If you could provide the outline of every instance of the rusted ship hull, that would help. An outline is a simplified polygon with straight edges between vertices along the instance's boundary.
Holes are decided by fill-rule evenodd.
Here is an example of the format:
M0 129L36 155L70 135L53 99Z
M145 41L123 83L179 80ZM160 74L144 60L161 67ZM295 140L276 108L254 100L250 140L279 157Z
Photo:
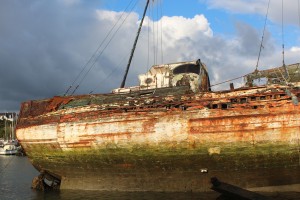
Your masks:
M46 172L62 180L61 189L117 190L130 191L208 191L210 187L210 178L216 176L224 181L246 188L295 184L300 184L299 136L300 132L300 106L292 101L291 96L286 93L286 87L275 85L271 87L261 87L219 92L180 93L179 89L175 88L170 93L163 91L164 95L156 95L156 92L120 95L93 95L66 97L56 97L44 100L26 102L22 104L17 130L17 137L32 163L38 170ZM289 90L299 99L300 95L299 87L295 87Z

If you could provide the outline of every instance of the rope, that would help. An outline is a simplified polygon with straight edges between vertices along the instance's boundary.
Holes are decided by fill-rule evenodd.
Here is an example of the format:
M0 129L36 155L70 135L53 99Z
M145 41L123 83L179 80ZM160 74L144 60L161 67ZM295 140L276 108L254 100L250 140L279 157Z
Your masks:
M117 24L118 24L125 14L125 12L130 6L134 0L131 0L124 10L121 15L118 19L116 23L111 28L106 36L99 45L98 47L86 63L83 65L81 70L74 80L65 93L64 96L66 96L74 85L82 75L85 70L87 67L92 61L93 60L97 59L96 56L98 53L100 49L105 42L111 34L112 32L115 28ZM80 84L78 84L72 93L72 94L76 91ZM122 26L123 22L121 25ZM136 6L136 3L135 4ZM131 10L132 12L132 9Z
M96 55L101 47L109 36L115 27L119 22L120 20L123 16L125 12L133 1L134 0L131 0L122 14L119 18L117 22L115 23L106 36L102 41L96 50L85 65L83 65L82 69L77 76L73 82L69 87L67 91L65 92L64 96L66 96L69 91L73 86L75 83L79 78L88 65L93 59ZM77 87L78 89L78 86Z
M156 16L156 21L157 19L156 26L156 49L157 47L156 56L156 60L157 58L156 62L158 62L155 64L158 64L159 48L159 21L158 23L159 17L159 4L157 5Z
M151 7L150 5L148 12L147 10L148 14L148 20L147 35L147 46L148 44L147 48L148 46L147 53L147 59L146 72L150 71L149 70L150 60L150 16L149 18L151 11ZM148 79L148 74L147 72L147 78L145 79ZM148 87L148 82L147 84L147 89Z
M150 17L148 17L147 21L148 20L147 36L147 40L148 44L147 43L148 47L147 58L147 63L146 68L147 66L147 70L148 72L148 68L150 60ZM150 8L151 10L151 6L150 5L148 12L147 10L148 14L148 16L149 16L151 15L148 13L151 13Z
M299 70L300 69L299 66L300 68L300 63L298 63L297 68L296 72L295 71L292 75L290 74L289 73L290 77L290 80L292 80L296 77L294 76L300 75ZM297 72L298 70L298 73L295 73Z
M97 61L102 55L103 53L106 49L112 40L118 32L124 23L127 19L132 13L132 11L136 6L138 1L136 1L134 5L130 11L127 15L125 19L123 20L121 24L114 33L104 48L96 58L93 63L88 70L81 79L79 83L76 87L71 94L72 96L75 92L79 87L88 74L95 65Z
M155 37L156 39L155 34L155 24L154 20L155 22L154 17L154 4L151 6L153 6L152 9L152 17L153 23L152 21L152 26L153 36L152 34L153 38L153 42L152 40L153 44L153 56L154 62L153 60L154 64L153 62L154 66L156 63L156 52Z
M160 12L161 10L160 17L161 15L160 19L161 23L160 22L161 28L161 63L164 63L164 59L163 48L163 11L162 0L160 0L160 8L161 6Z
M263 33L261 42L259 52L258 58L256 66L256 71L258 68L259 62L261 54L261 53L263 46L264 37L265 33L266 25L268 17L269 10L270 4L270 0L269 0L268 4L267 11L265 19Z
M116 71L117 71L124 61L130 54L129 52L128 54L124 56L120 63L117 65L119 67L114 68L110 73L107 77L106 75L106 78L102 80L99 84L101 86L102 83L106 81L109 77L111 77L112 74ZM96 90L98 86L96 86L92 91L91 90L89 94L93 94L95 90Z
M248 74L232 79L222 82L209 86L212 87L226 83L232 81L242 78L250 74Z
M284 43L284 5L283 0L282 1L282 48L283 62L283 66L285 66L285 60L284 58L285 56L284 57L285 51L284 47L285 49L284 45L285 41Z

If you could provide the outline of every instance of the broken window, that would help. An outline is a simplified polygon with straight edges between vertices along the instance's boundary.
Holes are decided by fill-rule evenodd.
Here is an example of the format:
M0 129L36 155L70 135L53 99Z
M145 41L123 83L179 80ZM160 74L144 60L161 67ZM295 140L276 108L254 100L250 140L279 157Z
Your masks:
M177 67L173 70L173 74L189 73L194 73L199 75L200 71L200 67L199 65L189 64L183 64L185 65L181 65Z

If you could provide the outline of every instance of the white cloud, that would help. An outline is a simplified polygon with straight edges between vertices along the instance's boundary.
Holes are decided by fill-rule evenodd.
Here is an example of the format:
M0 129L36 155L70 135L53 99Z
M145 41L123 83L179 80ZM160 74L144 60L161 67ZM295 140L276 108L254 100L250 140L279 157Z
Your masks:
M300 52L300 47L293 47L289 50L292 52Z
M172 48L179 48L179 44L183 41L188 42L184 45L187 46L189 41L196 41L202 38L207 38L205 37L212 38L213 36L213 32L207 20L204 15L197 15L192 18L187 18L180 16L167 17L167 16L162 17L159 21L154 22L148 18L145 19L144 27L144 35L146 35L149 29L151 35L155 34L155 38L163 41L163 46L165 50ZM150 36L150 40L154 40ZM186 48L181 46L180 48ZM163 35L161 39L161 34ZM177 58L177 60L181 58ZM161 32L162 27L162 33ZM153 45L153 41L152 42Z
M206 2L209 6L211 8L220 8L236 13L258 13L260 14L264 12L267 4L268 0L230 0L231 1L225 0L207 0Z
M70 6L78 4L82 1L80 0L63 0L63 3L68 6Z
M264 16L266 15L269 0L229 0L231 1L225 0L204 0L208 7L212 9L223 9L233 13L248 14L258 14ZM284 1L283 7L284 15L284 20L286 24L290 24L299 25L298 13L299 14L298 6L298 2L295 0L293 1ZM282 19L282 0L271 0L270 3L269 14L268 19L276 23L281 23Z
M188 37L192 38L196 38L199 37L198 33L202 33L206 36L211 37L213 36L213 32L211 29L207 19L206 19L204 15L197 15L193 17L195 18L186 18L181 16L165 17L164 17L159 21L155 23L159 23L158 24L162 21L164 33L165 32L171 35L172 35L173 39L179 40L180 39ZM152 25L152 20L150 24L145 23L146 26L151 27ZM157 24L154 25L157 26Z
M163 48L164 62L172 62L181 61L186 59L193 60L198 58L197 52L192 50L199 47L195 44L200 40L205 40L213 37L213 33L207 20L204 15L197 15L192 18L187 18L178 16L168 17L164 17L157 21L152 21L150 18L146 17L140 38L139 39L132 69L137 71L130 74L136 74L131 78L136 78L137 73L144 73L149 66L147 66L148 48L149 43L150 64L157 64L162 62L161 55L161 48ZM125 57L131 49L138 26L140 22L137 13L131 13L119 31L115 36L107 50L106 57L114 62L121 62L115 59L115 55L117 54L119 59ZM96 10L97 17L103 33L107 33L110 29L117 21L121 17L121 13L107 10ZM119 26L128 13L126 13L117 25L114 30L118 29ZM154 60L153 49L156 48L157 58L156 63ZM140 66L135 69L134 66Z
M204 15L197 15L192 18L186 18L181 16L165 17L155 22L148 18L145 19L145 23L139 40L138 45L130 73L128 85L133 85L137 83L137 75L144 72L148 68L147 64L148 48L150 51L150 64L157 64L161 63L160 28L161 24L163 27L163 46L163 51L164 63L180 61L195 60L199 58L208 65L211 76L211 81L215 83L243 75L248 73L254 71L257 60L260 42L260 34L254 28L246 24L240 23L236 26L237 31L235 36L230 39L219 36L214 36L213 32L207 19ZM120 59L127 54L131 48L138 25L138 18L135 13L125 24L121 31L122 36L116 37L117 45L113 45L111 52L107 54L108 59L112 60L112 63L120 61L115 59L117 52ZM259 67L264 66L275 65L281 61L269 59L278 57L272 54L277 51L280 58L280 50L275 49L270 34L266 33L264 45L265 48L262 54ZM109 20L111 25L113 21L119 17L119 13L111 11L98 12L102 15L99 19L101 24L106 24ZM160 41L157 48L157 58L156 63L154 63L153 46L157 44L156 41ZM153 43L153 34L155 38ZM119 49L118 53L115 49Z
M121 16L120 12L105 10L98 10L82 2L76 5L80 1L44 1L34 0L32 4L25 3L21 0L14 0L20 2L17 7L10 1L4 1L0 7L0 38L1 47L0 52L0 66L6 66L1 68L6 73L0 73L0 85L9 85L9 88L0 88L0 93L4 93L6 97L0 97L0 106L13 110L17 110L20 102L29 99L45 98L63 93L75 78L109 31ZM147 18L140 37L129 75L127 85L137 85L137 75L144 72L153 64L165 63L201 59L208 67L212 84L244 75L255 70L260 41L260 33L252 27L241 22L236 25L235 33L229 38L214 34L209 22L204 15L199 14L191 18L176 16L163 18L154 22ZM102 55L96 62L77 92L82 93L88 93L97 86L96 92L108 92L120 85L140 19L137 13L131 13ZM282 62L280 45L277 49L271 34L266 33L259 69L264 69L270 66L279 66ZM286 50L286 63L298 62L299 54L298 47ZM157 45L155 58L154 54L154 44ZM218 1L220 5L226 1ZM98 52L103 50L105 43ZM162 24L163 30L159 29Z
M113 24L110 25L112 25L118 21L119 19L119 22L123 21L126 17L129 14L128 19L129 17L128 21L130 21L134 20L139 17L138 16L137 13L129 13L118 12L106 10L95 10L97 18L100 22L103 21L109 21ZM119 18L122 17L121 19Z

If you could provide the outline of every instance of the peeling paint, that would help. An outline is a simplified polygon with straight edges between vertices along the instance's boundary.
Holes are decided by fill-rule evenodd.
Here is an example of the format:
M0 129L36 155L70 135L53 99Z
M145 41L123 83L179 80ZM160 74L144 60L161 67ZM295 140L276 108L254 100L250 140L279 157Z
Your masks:
M274 84L265 86L248 87L214 92L210 91L207 87L210 83L194 79L196 85L199 86L197 93L190 83L174 86L175 82L183 79L184 75L172 76L174 82L165 79L160 87L134 90L130 89L126 92L118 90L111 94L84 95L67 97L56 97L49 99L24 102L21 106L20 116L17 126L17 137L34 165L38 170L46 170L61 178L63 188L68 188L73 183L80 189L80 183L84 183L87 188L101 190L109 189L128 190L183 191L187 190L202 191L209 190L209 179L213 176L219 176L222 180L237 184L243 187L254 187L285 184L296 184L300 181L299 151L300 117L299 113L300 105L293 103L294 99L300 100L300 83L287 86ZM169 77L173 73L164 71L163 66L156 66L148 72L153 75L159 70ZM181 63L168 66L171 71L186 63ZM287 88L294 96L287 94Z

